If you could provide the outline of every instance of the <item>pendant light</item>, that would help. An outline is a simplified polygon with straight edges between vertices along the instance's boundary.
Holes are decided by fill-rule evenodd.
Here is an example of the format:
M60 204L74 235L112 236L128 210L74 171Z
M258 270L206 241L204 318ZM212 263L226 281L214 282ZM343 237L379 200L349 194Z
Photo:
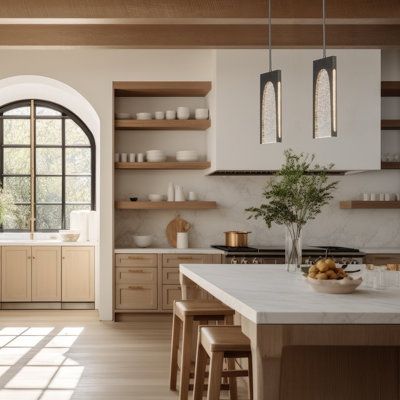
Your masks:
M313 60L313 138L328 138L337 136L337 77L336 56L326 57L326 0L322 0L323 19L323 59Z
M272 70L272 44L271 5L272 0L268 0L268 7L269 29L269 71L260 75L260 140L261 144L267 144L281 142L282 140L282 131L281 96L281 70Z

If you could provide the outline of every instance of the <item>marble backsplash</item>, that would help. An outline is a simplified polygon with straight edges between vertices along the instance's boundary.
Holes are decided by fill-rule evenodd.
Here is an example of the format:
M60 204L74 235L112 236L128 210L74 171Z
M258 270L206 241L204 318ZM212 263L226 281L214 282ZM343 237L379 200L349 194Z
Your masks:
M224 244L223 232L227 230L247 230L252 232L249 237L250 245L284 245L284 230L282 226L275 226L268 230L262 220L247 220L248 214L244 211L247 207L260 205L262 201L262 190L269 177L261 176L209 177L190 171L177 173L167 171L156 174L149 172L139 172L134 175L121 173L117 178L117 187L125 190L117 190L117 198L124 198L130 193L136 193L143 197L148 193L165 193L169 181L183 185L186 191L195 190L202 200L216 200L219 208L215 210L192 211L116 211L116 247L134 247L132 234L154 234L153 247L169 247L165 234L166 225L178 214L191 223L190 247L207 247L213 244ZM378 171L359 173L346 176L331 177L339 181L335 197L317 218L309 223L304 230L303 241L304 245L339 245L353 247L400 247L400 212L396 210L340 210L339 201L359 198L363 192L381 192L400 193L400 171ZM140 191L134 190L140 187Z

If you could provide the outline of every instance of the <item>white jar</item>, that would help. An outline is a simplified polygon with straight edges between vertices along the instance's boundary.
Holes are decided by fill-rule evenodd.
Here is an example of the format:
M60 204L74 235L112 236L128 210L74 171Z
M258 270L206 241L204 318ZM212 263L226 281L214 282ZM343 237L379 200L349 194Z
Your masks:
M175 188L175 201L185 201L185 198L182 186L176 185Z
M209 118L209 110L206 108L199 108L195 109L195 119L198 120L205 120Z
M126 153L121 153L120 155L120 159L122 163L126 163L128 159L128 154Z
M144 162L144 154L142 153L138 153L137 156L137 162Z
M194 191L190 191L188 195L188 200L191 201L196 201L197 199L197 195Z
M177 107L177 118L180 120L185 120L189 119L190 115L190 111L188 107Z
M172 120L176 119L176 111L174 110L167 110L166 113L166 119L168 120Z
M177 248L180 249L186 249L189 247L188 240L188 232L177 232Z
M130 163L134 163L135 161L136 156L135 153L129 153L129 161Z
M168 186L167 195L167 201L171 202L175 201L175 190L174 185L171 181Z
M121 161L120 160L120 154L119 153L115 153L114 157L114 161L117 162Z
M156 120L160 120L164 119L165 115L164 111L156 111L155 114L155 118Z

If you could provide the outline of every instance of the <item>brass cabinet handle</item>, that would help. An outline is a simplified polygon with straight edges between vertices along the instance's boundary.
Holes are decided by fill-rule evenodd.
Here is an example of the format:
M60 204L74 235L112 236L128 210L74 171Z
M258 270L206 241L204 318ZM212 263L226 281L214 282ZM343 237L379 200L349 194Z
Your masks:
M128 256L127 258L131 260L143 260L147 259L145 257L135 256Z
M177 259L180 260L194 260L197 258L191 257L178 256Z
M131 290L142 290L145 289L141 286L129 286L128 289Z
M146 271L142 270L128 270L129 273L143 273Z

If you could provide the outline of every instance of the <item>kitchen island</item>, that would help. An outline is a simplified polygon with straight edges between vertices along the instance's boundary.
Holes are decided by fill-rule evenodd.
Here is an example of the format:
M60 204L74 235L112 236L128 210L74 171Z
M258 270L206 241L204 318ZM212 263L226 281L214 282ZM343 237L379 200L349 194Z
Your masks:
M311 288L300 274L286 272L284 265L182 265L180 265L182 292L190 298L191 288L194 284L233 309L241 316L242 331L250 338L253 355L254 385L254 399L259 400L279 400L279 388L282 350L287 346L400 346L400 289L394 289L378 291L361 287L352 295L332 295L313 292Z

